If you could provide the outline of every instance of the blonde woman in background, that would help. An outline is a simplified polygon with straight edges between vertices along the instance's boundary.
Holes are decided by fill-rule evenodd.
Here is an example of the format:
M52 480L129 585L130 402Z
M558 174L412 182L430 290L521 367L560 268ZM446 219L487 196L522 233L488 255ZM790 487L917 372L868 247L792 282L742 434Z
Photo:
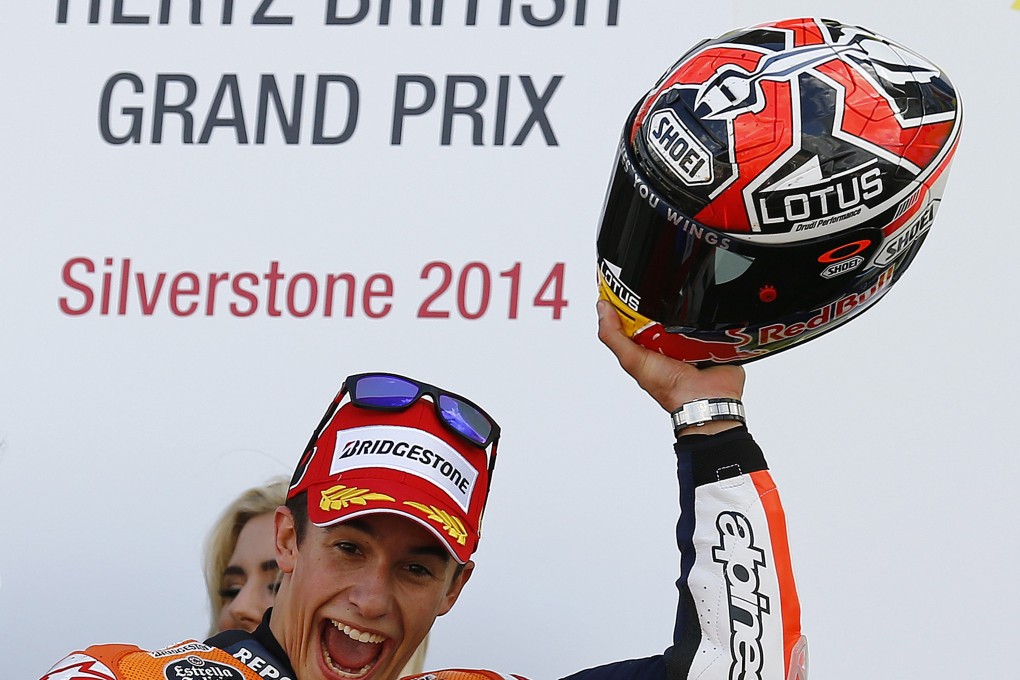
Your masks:
M280 575L276 561L274 543L274 511L285 503L289 480L281 477L245 491L227 506L211 530L206 546L205 579L210 605L210 636L226 630L239 629L251 632L259 625L266 610L273 605ZM428 641L427 635L402 671L402 676L420 674L423 670Z
M273 516L277 507L283 504L287 490L287 479L277 478L264 485L247 489L227 506L211 530L207 543L205 566L205 580L210 603L210 635L226 630L237 629L252 631L259 624L266 609L273 604L279 577L273 538Z

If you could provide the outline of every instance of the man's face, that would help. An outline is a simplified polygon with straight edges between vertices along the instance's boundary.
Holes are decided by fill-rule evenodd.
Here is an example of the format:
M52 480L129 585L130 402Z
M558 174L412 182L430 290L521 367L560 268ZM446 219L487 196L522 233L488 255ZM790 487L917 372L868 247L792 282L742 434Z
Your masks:
M455 562L436 537L411 519L391 514L374 514L355 518L328 528L309 526L299 547L290 512L280 508L275 516L277 560L284 575L271 620L271 629L284 648L300 680L394 680L438 617L452 608L474 566L469 562L459 574Z

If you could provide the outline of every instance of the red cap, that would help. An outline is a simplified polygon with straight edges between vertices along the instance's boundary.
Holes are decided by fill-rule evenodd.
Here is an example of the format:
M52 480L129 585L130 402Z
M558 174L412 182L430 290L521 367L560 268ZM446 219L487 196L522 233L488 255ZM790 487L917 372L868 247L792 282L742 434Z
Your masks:
M404 411L383 411L363 408L347 403L339 408L324 428L311 451L301 459L288 494L288 499L307 491L309 520L316 526L327 526L365 514L385 512L403 515L419 523L438 537L458 563L465 563L477 547L482 512L488 488L487 454L484 450L470 444L444 426L437 417L434 404L424 396Z

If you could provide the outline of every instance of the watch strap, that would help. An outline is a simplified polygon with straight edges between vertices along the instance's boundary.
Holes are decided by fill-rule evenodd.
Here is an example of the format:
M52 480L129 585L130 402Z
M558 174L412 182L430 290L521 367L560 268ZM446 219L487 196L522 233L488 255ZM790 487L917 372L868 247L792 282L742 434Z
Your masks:
M744 406L740 400L729 398L712 398L694 400L684 404L678 409L670 414L675 433L690 427L698 427L710 422L721 420L733 420L742 423L746 423Z

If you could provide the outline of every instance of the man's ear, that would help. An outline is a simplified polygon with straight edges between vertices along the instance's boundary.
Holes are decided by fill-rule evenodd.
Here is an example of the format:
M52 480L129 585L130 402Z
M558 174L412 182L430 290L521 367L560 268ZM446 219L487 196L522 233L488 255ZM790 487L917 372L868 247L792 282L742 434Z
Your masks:
M298 543L294 517L288 508L280 505L274 512L274 534L276 558L279 569L284 573L292 573L295 567L298 550Z
M454 578L450 586L438 613L438 617L446 614L453 606L459 597L465 584L469 580L475 566L474 562L469 560Z

